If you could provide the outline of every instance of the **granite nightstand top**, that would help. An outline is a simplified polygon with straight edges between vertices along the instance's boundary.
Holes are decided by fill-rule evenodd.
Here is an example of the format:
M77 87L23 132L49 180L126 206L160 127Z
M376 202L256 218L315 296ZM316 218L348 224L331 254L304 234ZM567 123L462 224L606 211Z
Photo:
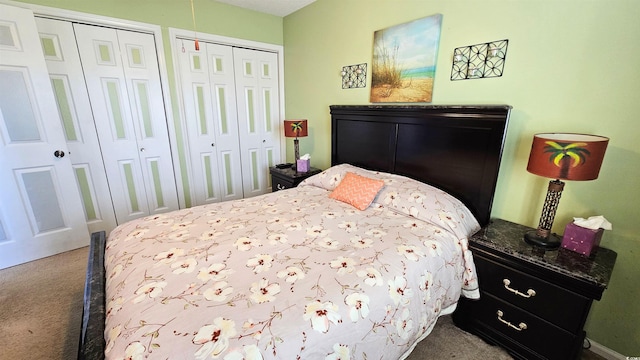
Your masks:
M308 177L309 176L314 175L321 172L322 170L317 168L311 167L310 166L309 171L305 172L298 172L290 167L280 169L276 167L271 167L270 169L271 173L275 173L283 175L292 178Z
M513 257L525 262L543 267L592 284L603 289L607 287L615 262L617 255L614 251L600 247L595 252L590 258L563 248L552 250L546 250L529 244L524 241L523 235L532 228L499 219L492 219L490 224L471 237L470 242L472 248L476 247L496 251Z

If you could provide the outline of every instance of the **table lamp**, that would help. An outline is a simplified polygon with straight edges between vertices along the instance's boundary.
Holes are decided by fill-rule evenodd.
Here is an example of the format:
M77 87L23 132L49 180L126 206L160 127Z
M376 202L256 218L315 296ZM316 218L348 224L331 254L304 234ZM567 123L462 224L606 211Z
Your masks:
M301 120L285 120L284 125L285 137L295 137L294 141L295 159L294 164L294 168L298 162L296 161L300 159L299 148L299 142L298 137L306 137L308 134L307 119L303 119Z
M559 237L551 233L551 229L562 192L564 188L564 180L592 180L597 179L609 139L601 136L584 134L564 133L541 133L534 136L527 169L531 173L541 176L554 179L550 181L539 224L537 229L526 233L524 238L527 243L548 249L557 248L562 241Z

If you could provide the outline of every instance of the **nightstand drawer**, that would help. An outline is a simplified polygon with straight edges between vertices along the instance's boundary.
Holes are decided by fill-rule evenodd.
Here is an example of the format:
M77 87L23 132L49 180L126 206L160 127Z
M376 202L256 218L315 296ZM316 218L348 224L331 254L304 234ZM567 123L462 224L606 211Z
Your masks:
M572 333L576 333L582 329L581 325L589 310L591 301L577 294L499 263L478 256L474 258L478 274L480 289L497 297L515 306L540 317Z
M527 312L521 310L487 293L482 293L480 299L473 310L481 327L488 327L491 332L495 332L498 336L507 338L525 348L548 359L567 359L574 358L578 350L575 345L577 343L576 336L545 321Z
M296 183L294 186L295 179L291 178L283 177L273 174L272 177L272 191L276 192L275 191L287 189L295 187Z

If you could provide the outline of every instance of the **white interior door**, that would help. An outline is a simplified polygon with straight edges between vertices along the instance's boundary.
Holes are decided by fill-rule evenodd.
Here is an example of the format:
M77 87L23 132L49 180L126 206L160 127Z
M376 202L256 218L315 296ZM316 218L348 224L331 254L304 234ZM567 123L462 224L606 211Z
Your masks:
M42 46L59 112L70 157L83 202L86 222L90 232L104 231L108 234L117 224L99 144L83 73L72 24L72 22L35 17Z
M146 215L178 209L177 193L173 169L157 61L152 35L74 23L74 28L101 149L118 224Z
M243 188L240 158L232 47L202 42L199 51L195 50L194 41L176 39L177 49L184 49L178 56L179 67L190 157L190 167L192 176L193 200L194 205L243 198Z
M238 119L245 197L255 196L271 191L269 167L280 162L280 126L277 54L268 52L241 48L233 48L237 100L238 106Z
M0 217L0 269L87 245L89 238L80 197L73 173L51 86L32 11L0 4L0 148Z

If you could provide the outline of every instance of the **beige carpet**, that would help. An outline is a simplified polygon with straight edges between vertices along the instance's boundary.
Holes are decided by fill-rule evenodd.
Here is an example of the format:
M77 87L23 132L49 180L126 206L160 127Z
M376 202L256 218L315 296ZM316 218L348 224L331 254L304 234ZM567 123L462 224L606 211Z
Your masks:
M0 359L40 359L67 360L76 358L80 330L84 283L88 252L88 247L76 250L14 267L0 271ZM464 332L453 325L450 316L443 316L438 322L432 333L418 345L407 360L436 359L453 359L460 360L483 359L512 359L498 347L488 345L479 338Z
M87 265L88 247L79 249L6 269L0 271L0 359L76 359L83 303L84 279Z

